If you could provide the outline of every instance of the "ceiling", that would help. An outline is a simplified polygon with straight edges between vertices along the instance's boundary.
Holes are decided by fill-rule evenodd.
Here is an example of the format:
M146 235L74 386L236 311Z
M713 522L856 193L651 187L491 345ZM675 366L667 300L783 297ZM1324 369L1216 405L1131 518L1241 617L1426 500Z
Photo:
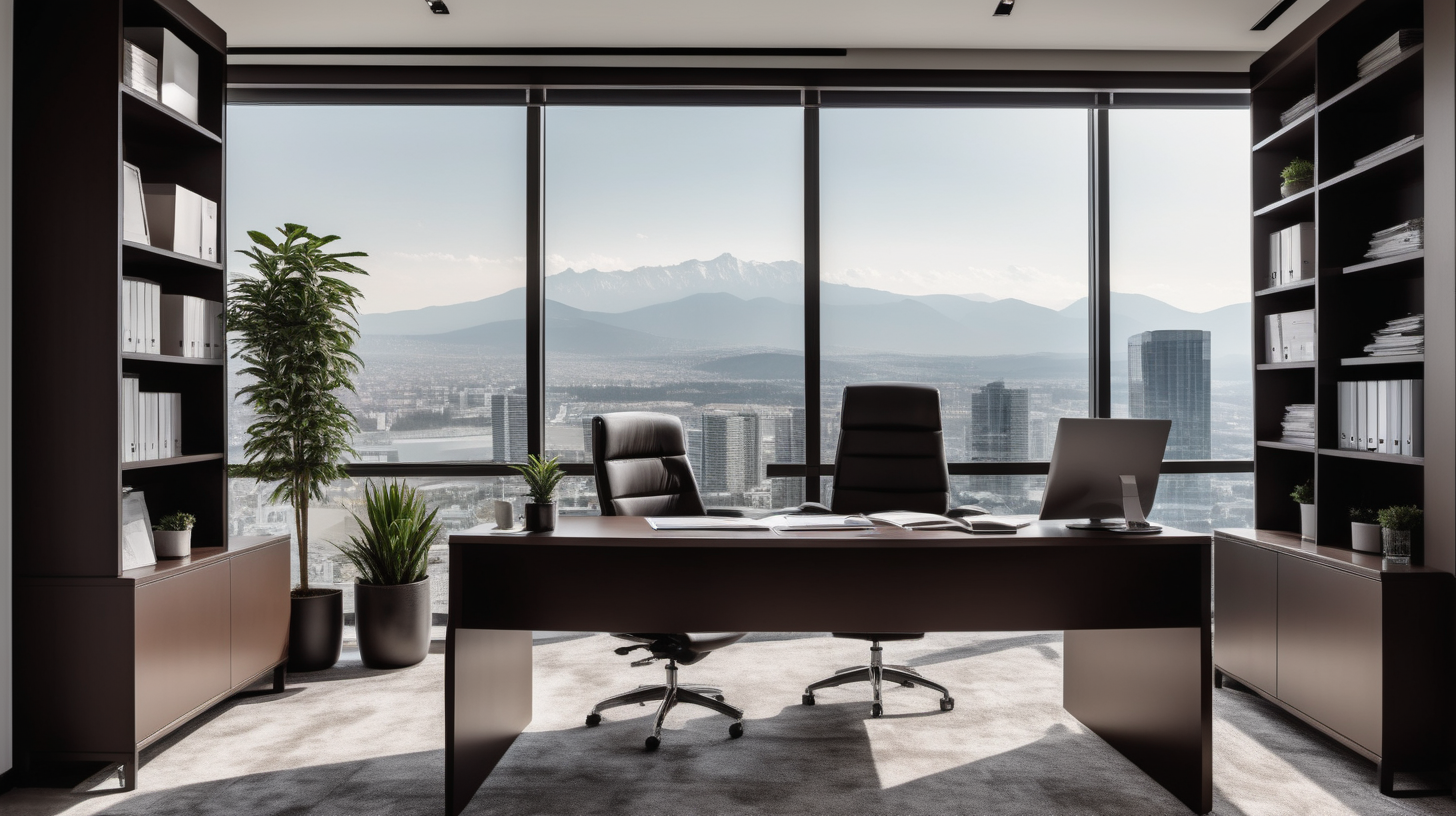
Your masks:
M1263 52L1326 1L1299 0L1266 32L1249 31L1275 0L1018 0L1010 18L992 18L996 0L521 0L447 0L450 15L432 15L424 0L191 0L228 33L230 46L492 46L515 47L823 47L863 49L1106 49Z

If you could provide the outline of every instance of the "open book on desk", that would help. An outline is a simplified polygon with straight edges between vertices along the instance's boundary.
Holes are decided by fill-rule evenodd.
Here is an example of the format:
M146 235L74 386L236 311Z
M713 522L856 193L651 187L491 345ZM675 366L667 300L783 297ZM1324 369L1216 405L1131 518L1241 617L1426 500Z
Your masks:
M709 530L716 531L820 531L853 530L873 530L873 523L863 515L841 515L807 514L803 515L775 515L757 519L736 517L705 516L647 517L646 521L652 529L663 531Z
M1013 532L1030 525L1032 520L1024 517L984 515L954 518L934 514L905 511L891 511L867 515L869 520L911 530L944 530L979 533Z

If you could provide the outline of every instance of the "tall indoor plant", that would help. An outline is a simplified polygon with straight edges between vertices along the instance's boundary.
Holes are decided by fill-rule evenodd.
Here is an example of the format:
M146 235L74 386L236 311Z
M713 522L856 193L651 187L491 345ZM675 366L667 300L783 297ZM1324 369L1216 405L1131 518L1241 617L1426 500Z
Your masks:
M401 482L392 482L376 488L371 481L365 485L366 519L354 514L362 533L353 537L340 551L360 572L355 585L355 614L357 638L362 662L369 668L402 668L420 663L429 651L431 629L431 593L427 566L429 550L443 528L436 520L437 510L428 510L416 490Z
M289 668L295 671L316 671L333 665L338 659L342 640L342 590L310 588L308 570L308 511L311 500L322 500L327 484L345 475L341 460L348 453L355 420L338 395L354 388L353 378L363 363L353 349L358 336L356 302L361 292L343 279L345 275L368 274L345 259L365 256L362 252L330 253L325 248L339 237L313 235L305 225L284 224L280 242L257 230L247 233L255 245L240 252L251 260L252 274L237 275L230 283L225 325L238 344L233 357L241 361L248 383L238 392L256 412L244 449L246 463L232 467L232 475L277 483L270 500L289 502L293 509L300 570L300 583L292 592Z

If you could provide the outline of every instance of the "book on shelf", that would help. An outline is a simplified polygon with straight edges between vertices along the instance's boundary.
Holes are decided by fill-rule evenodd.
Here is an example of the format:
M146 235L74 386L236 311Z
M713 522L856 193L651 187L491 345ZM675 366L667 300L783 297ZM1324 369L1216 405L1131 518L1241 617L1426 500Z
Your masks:
M1380 70L1423 41L1423 29L1400 29L1357 60L1357 77L1363 78Z
M153 57L158 66L156 85L159 92L158 101L179 113L194 123L198 123L200 82L198 55L169 30L161 27L125 27L123 31L124 40L135 45L136 49Z
M1344 381L1337 383L1337 426L1339 430L1338 448L1342 449L1414 457L1424 456L1423 423L1423 379L1370 381Z
M1280 313L1266 316L1266 362L1272 363L1312 361L1316 359L1316 323L1314 309L1294 312Z
M1281 126L1286 126L1298 119L1315 108L1316 102L1316 94L1312 91L1309 95L1301 99L1292 106L1280 114L1279 118Z
M134 375L122 375L122 462L130 462L172 458L182 455L182 394L175 392L149 392L140 390L140 380Z
M1284 418L1281 422L1281 443L1292 444L1314 447L1316 438L1315 422L1316 416L1316 406L1312 404L1293 404L1286 406Z
M131 41L123 40L123 65L122 82L150 99L160 101L159 84L159 67L156 58Z
M1367 155L1360 157L1354 161L1354 167L1360 167L1370 164L1399 151L1421 139L1421 135L1410 135Z
M1424 218L1414 218L1397 225L1373 233L1370 243L1370 249L1362 256L1369 260L1378 260L1423 250L1424 226Z

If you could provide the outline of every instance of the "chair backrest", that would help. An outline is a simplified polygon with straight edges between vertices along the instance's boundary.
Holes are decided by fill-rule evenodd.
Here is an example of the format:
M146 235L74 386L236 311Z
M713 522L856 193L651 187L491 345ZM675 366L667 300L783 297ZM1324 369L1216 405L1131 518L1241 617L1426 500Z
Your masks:
M944 514L949 506L949 480L944 447L938 389L910 383L870 383L849 385L844 388L831 505L834 513L868 513L899 510Z
M594 471L601 512L603 516L661 516L704 515L705 511L692 470L686 455L685 436L680 420L674 416L651 412L622 412L596 416L591 421Z

